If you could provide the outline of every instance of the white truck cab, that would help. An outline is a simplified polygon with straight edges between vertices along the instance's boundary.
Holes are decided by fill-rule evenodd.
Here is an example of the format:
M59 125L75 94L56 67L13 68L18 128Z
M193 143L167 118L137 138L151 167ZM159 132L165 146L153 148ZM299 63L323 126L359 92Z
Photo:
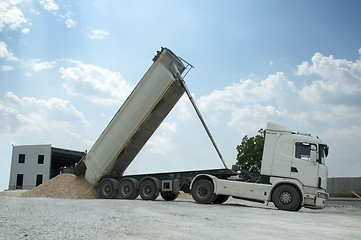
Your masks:
M229 180L222 180L209 175L199 175L194 178L191 185L193 198L198 202L203 203L207 203L214 202L217 197L220 199L224 196L231 196L244 199L263 202L273 202L277 208L284 210L297 211L302 207L315 208L324 208L326 199L328 195L326 191L328 170L325 164L325 159L328 153L328 146L321 141L318 137L311 136L310 134L302 134L296 133L285 127L275 123L267 123L266 134L261 169L261 175L269 178L269 184L253 183Z

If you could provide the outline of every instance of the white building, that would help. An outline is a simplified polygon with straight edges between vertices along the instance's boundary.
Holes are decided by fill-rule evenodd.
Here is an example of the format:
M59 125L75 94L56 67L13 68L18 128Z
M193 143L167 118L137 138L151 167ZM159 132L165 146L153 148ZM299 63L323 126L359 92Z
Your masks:
M9 190L16 189L31 189L47 181L60 173L61 168L68 167L74 167L75 163L77 163L85 153L83 152L62 149L53 147L50 145L33 145L13 146L9 186Z

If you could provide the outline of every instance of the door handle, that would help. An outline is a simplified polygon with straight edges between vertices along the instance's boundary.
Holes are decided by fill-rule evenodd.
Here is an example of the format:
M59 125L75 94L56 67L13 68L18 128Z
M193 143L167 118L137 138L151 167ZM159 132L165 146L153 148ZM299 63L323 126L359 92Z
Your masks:
M291 167L291 172L295 172L298 173L298 171L296 167Z

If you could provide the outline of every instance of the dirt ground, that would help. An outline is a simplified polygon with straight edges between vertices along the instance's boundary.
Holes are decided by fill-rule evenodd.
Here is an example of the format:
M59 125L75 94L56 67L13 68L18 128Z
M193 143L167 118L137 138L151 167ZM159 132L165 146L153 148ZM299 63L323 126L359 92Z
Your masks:
M361 239L361 207L327 207L321 210L302 209L298 212L288 212L277 210L272 206L231 199L221 205L204 205L198 204L191 200L179 198L172 202L167 202L159 198L154 201L132 200L67 199L45 198L24 198L20 197L23 191L10 191L0 193L0 239L140 239Z

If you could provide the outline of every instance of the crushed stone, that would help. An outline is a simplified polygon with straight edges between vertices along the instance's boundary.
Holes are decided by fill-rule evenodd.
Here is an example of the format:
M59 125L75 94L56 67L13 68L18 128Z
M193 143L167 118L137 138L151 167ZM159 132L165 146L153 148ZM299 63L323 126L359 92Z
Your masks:
M60 174L46 182L28 191L21 194L21 197L26 198L49 198L72 199L96 199L95 187L87 182L84 176L76 176L72 174Z

